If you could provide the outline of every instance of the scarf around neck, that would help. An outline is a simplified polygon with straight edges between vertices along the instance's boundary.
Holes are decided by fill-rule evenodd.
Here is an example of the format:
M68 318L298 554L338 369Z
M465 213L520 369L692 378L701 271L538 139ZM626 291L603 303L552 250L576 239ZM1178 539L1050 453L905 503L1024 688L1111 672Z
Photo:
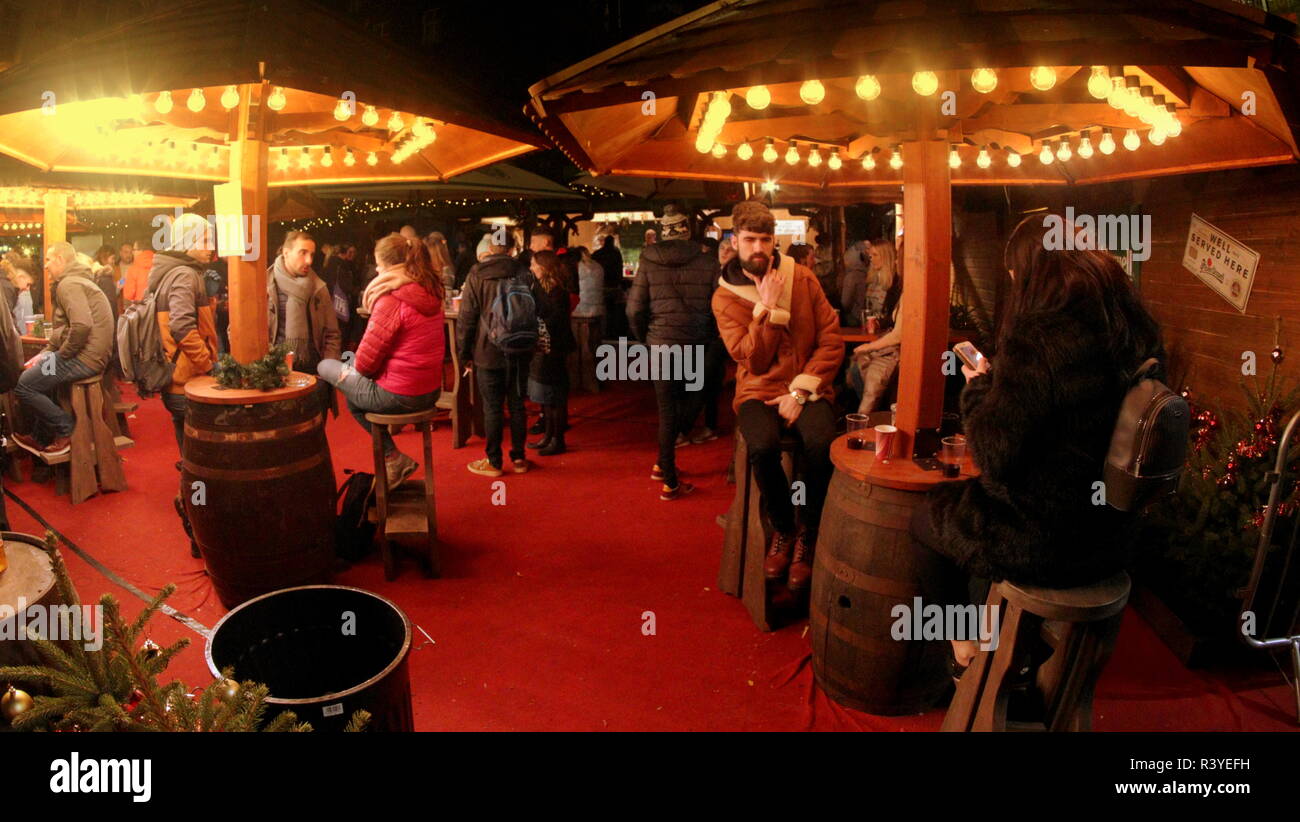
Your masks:
M286 296L284 314L284 341L295 354L296 362L302 363L304 367L313 367L320 353L313 350L310 329L308 302L315 290L315 277L311 272L301 277L295 277L286 269L282 256L277 256L273 268L273 275L277 289Z

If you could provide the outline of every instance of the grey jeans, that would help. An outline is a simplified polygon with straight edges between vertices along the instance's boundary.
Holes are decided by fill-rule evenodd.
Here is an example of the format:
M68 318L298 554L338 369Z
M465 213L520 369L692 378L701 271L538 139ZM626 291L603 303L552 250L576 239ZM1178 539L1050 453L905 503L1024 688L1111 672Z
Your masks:
M317 364L317 372L322 379L339 389L345 396L349 410L361 426L370 433L372 426L365 418L367 412L398 414L415 412L433 407L439 397L440 391L414 396L396 394L385 389L373 380L358 373L349 365L350 375L341 385L339 381L343 374L344 363L338 360L326 359ZM386 458L397 450L395 444L385 425L381 435Z

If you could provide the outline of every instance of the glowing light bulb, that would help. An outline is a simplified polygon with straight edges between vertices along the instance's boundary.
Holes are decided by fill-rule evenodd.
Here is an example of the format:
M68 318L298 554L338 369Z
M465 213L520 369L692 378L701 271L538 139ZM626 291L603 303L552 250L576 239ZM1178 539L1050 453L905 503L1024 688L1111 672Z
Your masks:
M362 123L368 127L373 127L379 122L379 116L376 108L372 105L367 105L362 116Z
M789 165L793 166L798 164L800 160L800 156L795 145L791 143L785 155L785 160Z
M1080 144L1077 153L1080 158L1086 160L1091 158L1094 154L1094 149L1089 135L1085 133L1081 135Z
M948 161L949 169L958 169L961 165L961 158L956 146L951 146Z
M333 115L336 120L341 122L349 119L351 115L350 105L349 102L343 99L339 99L336 104L333 110Z
M705 130L701 130L697 135L694 146L697 151L702 154L707 154L712 150L714 142L712 132Z
M809 154L808 159L809 166L815 168L821 166L823 159L817 147L814 145Z
M217 147L213 146L206 163L209 168L217 168L219 164L219 151Z
M842 166L842 161L838 149L836 149L827 161L828 168L833 171L838 171Z
M240 98L238 90L234 84L226 87L220 99L221 104L227 111L232 109L239 104Z
M312 163L308 147L303 147L298 162L299 169L306 170L310 168Z
M864 170L871 171L876 168L876 161L874 155L871 153L867 153L862 160L862 166Z
M1106 99L1108 104L1113 108L1122 111L1127 92L1122 77L1111 77L1111 87Z
M726 155L727 151L726 146L720 143L715 143L711 150L711 155L715 158L720 159Z
M986 169L990 168L992 161L986 146L982 147L977 157L977 166L982 169Z
M387 122L387 127L389 131L398 132L402 130L404 126L404 122L397 111L394 111Z
M1016 168L1020 166L1022 161L1021 155L1013 150L1008 149L1007 163L1009 167Z
M1163 145L1167 138L1167 134L1163 127L1156 125L1151 128L1148 132L1148 140L1150 144L1157 146Z
M1044 142L1041 150L1039 154L1040 163L1044 165L1051 165L1054 156L1049 143Z
M1166 130L1169 137L1178 137L1182 132L1183 127L1181 122L1176 115L1171 115L1171 116L1166 125Z
M321 160L321 166L324 168L329 168L333 166L332 147L326 147L323 152Z
M771 94L769 89L764 85L757 85L749 88L746 93L745 97L747 105L751 108L757 110L762 110L768 107L771 101Z
M753 155L753 148L747 143L742 143L737 147L736 156L743 161L747 161L751 159Z
M912 80L912 86L915 92L922 96L931 96L937 91L938 85L938 79L936 74L931 71L922 71L914 73Z
M860 99L867 101L871 101L877 99L881 93L882 89L881 84L875 75L861 75L855 83L855 92Z
M972 71L970 81L973 88L976 92L984 94L990 93L996 88L998 80L996 72L990 68L977 68Z
M1063 162L1067 162L1072 158L1073 154L1068 138L1063 138L1058 147L1056 154L1057 159Z
M199 158L197 143L191 143L191 150L188 154L187 161L187 165L192 168L197 167Z
M1116 144L1111 133L1110 129L1104 129L1102 137L1098 145L1099 150L1105 155L1111 155L1116 149Z
M168 114L173 108L173 102L170 91L162 91L155 100L155 107L158 113L163 114Z
M1032 86L1039 91L1046 91L1051 89L1056 84L1057 78L1056 70L1050 66L1035 66L1030 73L1030 81Z
M800 99L807 105L816 105L822 102L825 96L825 89L822 83L816 79L804 81L799 90Z
M774 146L773 141L769 139L763 151L762 157L765 163L774 163L778 158L778 153Z
M290 160L286 149L281 149L277 158L276 165L278 171L287 171L290 166Z
M1095 98L1100 100L1107 99L1111 88L1110 78L1106 68L1103 66L1092 66L1090 75L1087 86L1089 93Z
M889 163L892 170L900 170L903 166L903 159L900 151L896 146L893 150Z
M267 99L267 107L274 111L279 111L283 110L287 102L287 98L283 88L278 86L273 88L272 92Z
M199 88L195 88L191 92L187 100L187 107L191 112L198 113L204 109L206 101L203 91Z
M367 155L366 162L369 166L375 166L378 162L378 158L376 152L371 152Z
M1130 151L1136 151L1140 146L1140 137L1135 129L1129 129L1126 134L1123 140L1124 147Z
M356 159L352 149L349 147L346 151L344 158L344 164L349 167L354 166L356 162Z

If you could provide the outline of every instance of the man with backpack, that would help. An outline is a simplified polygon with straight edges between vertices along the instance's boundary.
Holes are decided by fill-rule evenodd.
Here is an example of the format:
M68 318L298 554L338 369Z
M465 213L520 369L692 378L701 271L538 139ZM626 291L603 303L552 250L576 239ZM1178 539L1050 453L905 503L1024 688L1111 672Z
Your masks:
M520 271L516 260L508 255L506 246L497 243L489 232L479 244L479 261L471 270L464 284L459 315L457 347L461 360L475 373L484 415L486 447L486 458L469 463L468 470L479 475L497 477L502 475L503 402L509 405L511 439L510 457L514 473L525 473L529 466L525 456L527 422L524 401L529 364L538 336L537 315L526 270Z

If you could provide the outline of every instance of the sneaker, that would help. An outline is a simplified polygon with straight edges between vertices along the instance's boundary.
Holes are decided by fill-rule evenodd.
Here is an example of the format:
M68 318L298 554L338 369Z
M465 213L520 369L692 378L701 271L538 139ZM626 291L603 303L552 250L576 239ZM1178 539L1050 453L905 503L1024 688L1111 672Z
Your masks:
M390 490L398 487L417 469L418 463L412 458L397 450L393 459L385 459L385 469L387 480L387 486Z
M552 439L537 451L538 455L545 456L551 456L563 454L567 452L567 448L562 436Z
M488 459L484 458L472 462L467 465L467 469L472 473L490 477L499 477L503 475L502 469L497 467L492 466Z
M697 430L690 435L690 442L693 444L701 444L718 438L717 433L712 429L706 427Z
M19 433L12 434L13 439L19 446L32 453L38 455L43 454L43 447L32 437L28 435Z
M652 469L650 478L654 481L661 481L665 478L662 470L658 464L655 464Z
M680 448L692 444L690 439L685 434L679 434L675 442L675 448Z
M527 459L518 459L512 461L512 465L514 473L519 474L527 473L531 466Z
M674 488L664 485L661 490L660 499L664 501L671 501L692 493L695 489L691 483L680 480L678 486Z

